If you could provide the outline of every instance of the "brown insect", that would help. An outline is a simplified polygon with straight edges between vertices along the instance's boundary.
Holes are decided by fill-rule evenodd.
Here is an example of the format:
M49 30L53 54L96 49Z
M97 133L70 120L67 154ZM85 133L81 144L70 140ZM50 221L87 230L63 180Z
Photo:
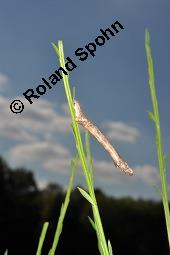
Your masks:
M81 109L80 105L78 101L74 100L74 106L76 118L76 121L91 133L104 148L110 155L111 156L116 167L123 171L124 172L130 174L128 175L133 175L133 171L123 159L116 150L111 144L104 134L88 119Z

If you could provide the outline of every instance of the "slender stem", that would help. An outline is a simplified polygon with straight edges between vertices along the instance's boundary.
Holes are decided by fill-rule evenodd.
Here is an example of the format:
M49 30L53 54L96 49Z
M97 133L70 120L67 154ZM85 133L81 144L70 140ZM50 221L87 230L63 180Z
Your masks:
M93 213L98 230L97 232L98 236L98 239L101 244L103 251L103 255L107 255L109 254L107 244L105 237L103 228L98 208L94 190L93 183L92 181L90 172L88 168L88 164L87 164L85 155L82 142L79 128L77 123L75 119L76 115L75 117L74 105L69 85L68 78L66 75L63 75L63 79L65 91L68 103L70 110L72 120L73 128L75 136L75 140L79 156L82 163L83 170L85 177L90 196L91 196L95 205L96 206L92 206ZM53 43L53 45L54 49L59 56L59 59L61 67L65 68L65 61L63 47L62 41L59 41L58 45L58 49ZM56 47L58 50L57 52Z
M36 255L41 255L42 248L45 238L49 224L48 222L45 222L43 225L42 231L40 237L37 250Z
M150 118L154 121L156 133L156 138L157 154L159 165L160 176L161 184L161 195L164 209L166 224L168 237L169 245L170 247L170 215L168 199L168 191L166 177L166 165L165 158L163 153L162 138L160 124L159 112L157 99L156 94L155 84L154 73L152 57L151 53L150 44L149 32L147 31L146 30L145 39L145 43L147 58L148 65L149 81L150 92L153 108L153 113L150 113Z
M78 162L78 156L77 154L75 158L71 163L71 174L69 182L67 189L67 190L64 202L62 205L60 212L60 214L58 222L55 233L53 243L51 249L49 253L49 255L54 255L58 244L61 232L62 232L63 224L66 213L70 199L71 192L73 187L73 184L77 168Z

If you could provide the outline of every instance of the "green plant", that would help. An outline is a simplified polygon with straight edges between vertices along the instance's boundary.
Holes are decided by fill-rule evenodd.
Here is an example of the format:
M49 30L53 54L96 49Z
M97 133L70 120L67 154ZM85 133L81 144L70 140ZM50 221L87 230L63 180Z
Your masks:
M168 200L168 191L167 187L166 170L167 157L163 152L162 137L161 133L160 122L158 104L156 93L155 84L154 73L153 64L150 46L150 38L149 33L146 29L145 36L145 44L147 59L148 66L149 82L150 93L153 107L153 112L148 112L148 114L150 118L153 122L155 126L156 137L155 140L156 140L157 154L159 165L159 169L161 184L161 190L159 190L163 204L164 211L165 217L168 236L169 245L170 247L170 214Z
M69 183L67 189L65 200L63 204L62 205L58 222L56 229L52 246L49 252L49 255L54 255L59 241L59 238L61 234L63 226L63 224L65 216L68 206L70 199L70 197L73 185L74 179L75 176L78 163L78 155L76 155L75 159L71 161L71 175Z
M43 245L47 231L49 224L48 222L45 222L43 225L42 231L40 235L38 246L37 250L36 255L41 255L41 253Z
M71 174L64 202L61 207L60 214L54 237L52 245L50 250L48 254L50 255L54 255L56 250L61 233L62 232L63 224L66 212L69 204L71 192L73 187L74 179L75 176L78 163L78 155L76 155L76 156L71 162ZM37 250L36 255L41 255L43 245L47 231L49 224L48 222L45 222L43 225L42 231L40 236ZM5 255L7 255L6 253Z
M78 154L81 161L82 166L87 186L88 190L88 193L84 190L79 188L79 190L84 197L89 201L92 207L93 214L94 220L90 219L90 221L94 228L96 232L98 241L98 247L101 255L112 255L112 250L110 242L108 240L108 244L107 244L102 224L98 207L94 190L93 176L92 172L89 168L89 160L87 160L84 149L78 124L77 123L75 117L74 105L73 98L70 88L69 80L67 75L63 75L63 79L65 91L71 115L72 121L72 125L75 142ZM65 60L63 46L62 41L58 41L58 48L53 42L52 45L59 59L60 65L63 68L65 68ZM90 150L86 150L89 152L90 154Z

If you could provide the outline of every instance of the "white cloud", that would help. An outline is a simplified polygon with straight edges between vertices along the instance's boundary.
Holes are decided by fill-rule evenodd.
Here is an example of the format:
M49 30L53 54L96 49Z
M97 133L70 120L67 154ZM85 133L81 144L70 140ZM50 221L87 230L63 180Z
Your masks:
M134 143L136 141L140 134L139 130L135 127L130 126L123 122L110 121L102 124L103 127L107 129L106 135L111 139L125 142Z
M0 74L0 90L3 90L4 88L7 84L9 80L7 76L1 73Z
M44 141L42 142L37 142L25 144L20 144L14 147L8 152L7 156L11 163L19 165L30 163L36 163L48 171L58 172L61 174L68 174L70 170L70 162L73 157L70 152L67 148L60 144L55 144L50 141ZM152 186L154 185L158 185L159 181L159 172L157 168L151 165L146 165L136 166L132 167L134 171L134 176L131 177L124 173L114 166L113 161L99 160L93 159L95 174L95 179L99 180L101 183L105 184L109 183L117 185L122 185L127 181L134 184L138 182ZM82 170L77 173L82 175ZM78 167L80 168L81 163Z
M40 138L45 139L49 139L54 140L54 136L55 138L57 133L68 133L70 130L70 117L63 112L60 115L59 111L56 111L54 105L46 100L39 99L31 105L22 97L18 98L24 103L25 107L24 111L20 114L15 114L11 112L9 107L11 102L16 98L9 99L5 97L0 96L0 117L1 121L0 124L0 135L13 140L22 141L22 142L39 140Z
M36 142L25 144L20 144L14 147L10 150L9 151L7 156L12 163L16 164L34 163L38 163L42 167L45 169L54 171L68 172L69 170L70 163L71 157L70 151L67 149L62 145L57 143L57 144L50 141L43 141L41 142Z
M133 183L138 182L138 181L151 186L160 184L159 183L160 178L159 176L159 172L157 168L151 165L147 165L135 166L133 168L134 172L134 176L128 176L128 175L124 173L120 173L120 170L114 166L114 163L106 161L107 160L94 160L95 176L95 177L101 181L106 183L119 184L123 184L123 182L129 182L129 181Z
M70 126L71 120L68 114L66 114L64 110L66 106L57 107L49 101L40 99L35 102L31 106L23 97L17 98L23 102L25 107L24 111L20 114L15 114L10 111L10 104L15 98L10 99L2 96L0 96L0 136L9 139L9 141L13 140L17 142L7 153L6 155L9 160L11 164L17 165L21 165L31 163L37 164L45 169L52 170L65 171L69 171L68 167L69 167L71 156L69 150L62 145L59 141L62 134L64 135L70 132L71 130Z
M95 178L104 183L107 183L118 184L122 182L121 177L122 179L122 175L119 170L115 167L113 162L108 161L104 160L94 160L94 166L95 174Z
M46 170L51 171L58 171L63 174L65 174L69 173L70 169L70 163L72 159L71 155L68 157L56 157L50 160L48 160L45 162L44 162L43 166Z
M37 164L48 171L55 171L66 175L70 170L70 163L72 156L68 148L65 147L55 138L70 131L70 118L68 114L67 106L65 104L56 110L54 104L46 100L39 99L34 104L30 105L26 102L24 98L17 98L24 102L25 108L21 114L13 114L10 110L9 105L14 99L10 99L0 96L0 116L1 120L0 125L0 135L19 142L15 146L10 149L6 155L10 162L16 165L21 165L31 163ZM104 183L113 183L118 184L124 183L127 179L131 182L141 181L146 184L152 185L159 183L159 175L158 170L153 166L149 165L137 166L133 168L135 173L133 177L126 176L126 175L115 168L113 162L109 162L105 160L94 160L95 175L97 179ZM135 142L140 133L139 130L122 122L108 122L103 125L108 128L107 134L110 138L128 142Z
M141 166L135 166L134 169L135 175L138 180L142 180L145 183L153 186L154 185L158 185L160 181L159 170L155 167L151 165L145 165Z

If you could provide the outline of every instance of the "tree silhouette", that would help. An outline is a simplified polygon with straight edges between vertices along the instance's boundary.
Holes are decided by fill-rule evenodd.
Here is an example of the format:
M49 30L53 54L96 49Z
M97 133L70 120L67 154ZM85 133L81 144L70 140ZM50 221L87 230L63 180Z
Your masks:
M65 194L61 186L53 183L49 184L42 190L38 190L36 182L33 173L29 170L23 167L11 169L4 159L0 157L0 255L8 248L10 255L35 255L39 237L44 221L49 221L50 225L42 254L47 255L52 241L59 215L60 210ZM101 190L96 189L96 196L99 206L106 236L111 241L114 253L117 255L123 255L126 253L133 255L158 255L163 254L165 255L169 253L164 217L161 203L152 201L136 200L129 198L116 199L105 195ZM63 231L61 237L57 250L57 254L66 254L83 255L88 254L99 255L95 233L88 220L88 216L92 216L91 206L81 195L76 188L71 194L71 199L64 223Z

